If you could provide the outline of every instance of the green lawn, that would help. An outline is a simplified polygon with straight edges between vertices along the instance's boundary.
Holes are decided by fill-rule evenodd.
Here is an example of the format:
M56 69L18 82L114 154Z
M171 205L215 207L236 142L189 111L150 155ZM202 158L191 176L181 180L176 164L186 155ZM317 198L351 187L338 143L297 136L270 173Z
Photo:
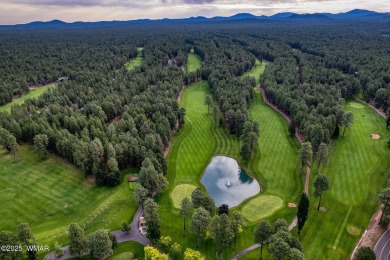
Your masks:
M50 155L47 160L39 161L31 145L22 145L15 161L5 150L0 150L0 230L8 230L15 231L18 224L22 222L28 222L39 244L52 246L56 240L65 246L67 243L67 229L71 223L77 223L85 225L87 234L101 228L113 230L120 229L122 221L130 221L137 207L132 198L132 189L124 179L120 185L114 188L104 187L97 187L84 179L84 174L78 169L56 156Z
M207 82L202 81L190 85L183 94L180 105L186 109L186 124L174 139L167 159L169 186L168 191L156 198L160 206L161 221L162 225L161 230L161 235L169 235L184 247L194 248L196 241L196 236L190 233L183 239L182 219L178 214L170 195L174 188L182 184L189 184L201 186L200 179L208 164L214 155L225 155L236 159L240 165L247 172L258 180L263 194L274 195L278 202L282 201L282 208L278 210L276 215L272 213L269 217L272 221L279 217L286 217L289 222L297 210L286 207L288 202L297 202L297 197L303 186L303 179L299 174L299 164L297 160L298 142L288 134L287 124L284 119L270 108L262 101L260 92L255 90L255 100L250 109L251 118L260 123L260 150L249 164L244 164L239 155L241 142L239 138L228 134L223 126L214 126L212 115L208 114L207 107L204 103L205 98L209 91ZM253 243L253 231L255 223L247 219L247 224L237 243L237 252ZM200 250L212 260L215 253L211 239L206 242L201 242ZM260 214L266 210L274 209L274 205L269 205L265 203L264 208L260 207L256 213ZM247 203L256 198L250 198L234 209L240 210ZM231 248L225 253L226 257L234 254Z
M180 208L180 204L182 200L183 199L187 197L187 198L191 199L191 195L192 193L196 188L196 186L189 184L179 184L181 185L177 185L172 191L171 194L171 198L173 201L175 209L176 208Z
M351 128L346 130L345 137L334 141L331 155L327 164L320 171L328 176L331 186L331 190L324 193L323 202L326 211L316 212L317 199L310 197L312 205L308 220L302 233L302 237L306 255L308 259L346 259L352 251L360 236L348 234L348 227L353 226L364 231L372 215L379 206L377 195L380 190L386 187L390 170L390 148L385 144L390 134L390 130L386 130L384 119L366 105L359 103L346 101L345 111L353 111L355 121ZM370 138L371 133L378 133L383 137L377 141ZM313 174L310 181L314 180L315 174ZM318 169L316 164L313 169Z
M187 71L189 72L193 72L197 70L197 69L201 67L201 63L202 63L200 56L194 54L194 50L192 48L188 56L187 67Z
M38 88L33 90L31 90L27 93L7 104L2 106L0 106L0 112L10 111L12 106L16 104L18 104L20 105L24 103L26 99L35 98L39 96L44 92L57 85L55 84L57 83L52 83Z
M267 62L266 61L260 62L257 58L256 60L255 67L254 67L249 71L245 73L244 73L242 77L248 76L255 77L256 81L256 84L259 84L260 80L260 76L264 71L267 64Z
M283 206L283 200L280 198L276 196L270 195L263 195L249 201L242 209L242 213L246 219L250 220L251 221L257 221L261 219L263 219L271 215L277 210Z
M138 54L137 52L137 57L132 59L124 65L129 70L131 70L136 67L141 65L143 61L143 54L142 52L143 48L137 48Z
M114 249L113 255L106 259L109 260L125 260L136 259L140 260L144 259L144 249L143 245L133 241L130 241L118 244L117 248ZM73 258L73 260L80 259L86 260L90 260L94 259L92 256L88 255L80 258ZM133 256L133 258L129 257Z

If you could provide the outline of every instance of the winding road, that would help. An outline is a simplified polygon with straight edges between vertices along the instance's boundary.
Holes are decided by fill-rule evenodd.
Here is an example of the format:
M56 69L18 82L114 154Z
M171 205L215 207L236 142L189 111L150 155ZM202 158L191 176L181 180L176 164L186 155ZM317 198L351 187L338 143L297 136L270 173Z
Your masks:
M374 248L374 251L376 255L376 259L379 260L388 260L390 255L390 228L387 229L387 230L381 237L377 242Z

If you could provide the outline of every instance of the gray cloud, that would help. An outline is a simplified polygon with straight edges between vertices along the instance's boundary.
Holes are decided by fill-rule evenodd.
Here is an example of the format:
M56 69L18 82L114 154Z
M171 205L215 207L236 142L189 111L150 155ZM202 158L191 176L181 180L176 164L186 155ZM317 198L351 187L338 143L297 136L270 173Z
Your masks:
M191 4L203 4L215 2L215 0L184 0L184 3Z
M290 11L300 13L329 12L344 12L356 8L373 10L387 12L390 10L390 1L376 0L265 0L0 0L0 24L10 24L23 23L38 20L49 21L47 20L59 19L69 22L82 20L83 21L116 20L130 20L144 18L158 19L163 18L180 18L194 16L204 16L208 17L217 16L227 16L243 12L252 13L256 15L271 15L278 12Z
M158 6L165 5L191 4L195 5L208 4L215 2L215 0L3 0L4 2L12 4L20 4L32 6L87 6L111 6L134 7Z

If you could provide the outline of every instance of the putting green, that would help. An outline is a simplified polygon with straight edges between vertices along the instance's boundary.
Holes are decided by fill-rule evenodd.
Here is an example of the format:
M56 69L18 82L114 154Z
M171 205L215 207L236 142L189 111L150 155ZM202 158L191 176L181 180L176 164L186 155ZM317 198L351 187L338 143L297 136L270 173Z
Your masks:
M265 195L258 197L250 201L243 207L242 212L243 216L249 220L252 221L256 221L264 218L271 215L272 214L283 206L283 200L279 197L271 195Z
M196 186L189 184L180 184L182 185L177 185L172 191L170 195L173 202L175 208L180 208L180 201L186 197L191 198L192 191L193 192L196 188Z
M350 106L354 108L356 108L361 109L365 107L361 104L356 102L350 102L349 105Z

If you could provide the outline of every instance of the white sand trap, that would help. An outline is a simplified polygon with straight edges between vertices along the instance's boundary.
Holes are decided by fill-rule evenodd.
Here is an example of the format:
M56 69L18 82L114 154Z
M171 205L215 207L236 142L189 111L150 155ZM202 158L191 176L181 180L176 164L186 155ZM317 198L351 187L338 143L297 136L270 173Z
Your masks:
M371 136L372 139L376 140L380 139L380 135L375 133L372 133Z
M296 203L294 203L290 202L289 204L288 202L288 207L293 208L297 207Z

